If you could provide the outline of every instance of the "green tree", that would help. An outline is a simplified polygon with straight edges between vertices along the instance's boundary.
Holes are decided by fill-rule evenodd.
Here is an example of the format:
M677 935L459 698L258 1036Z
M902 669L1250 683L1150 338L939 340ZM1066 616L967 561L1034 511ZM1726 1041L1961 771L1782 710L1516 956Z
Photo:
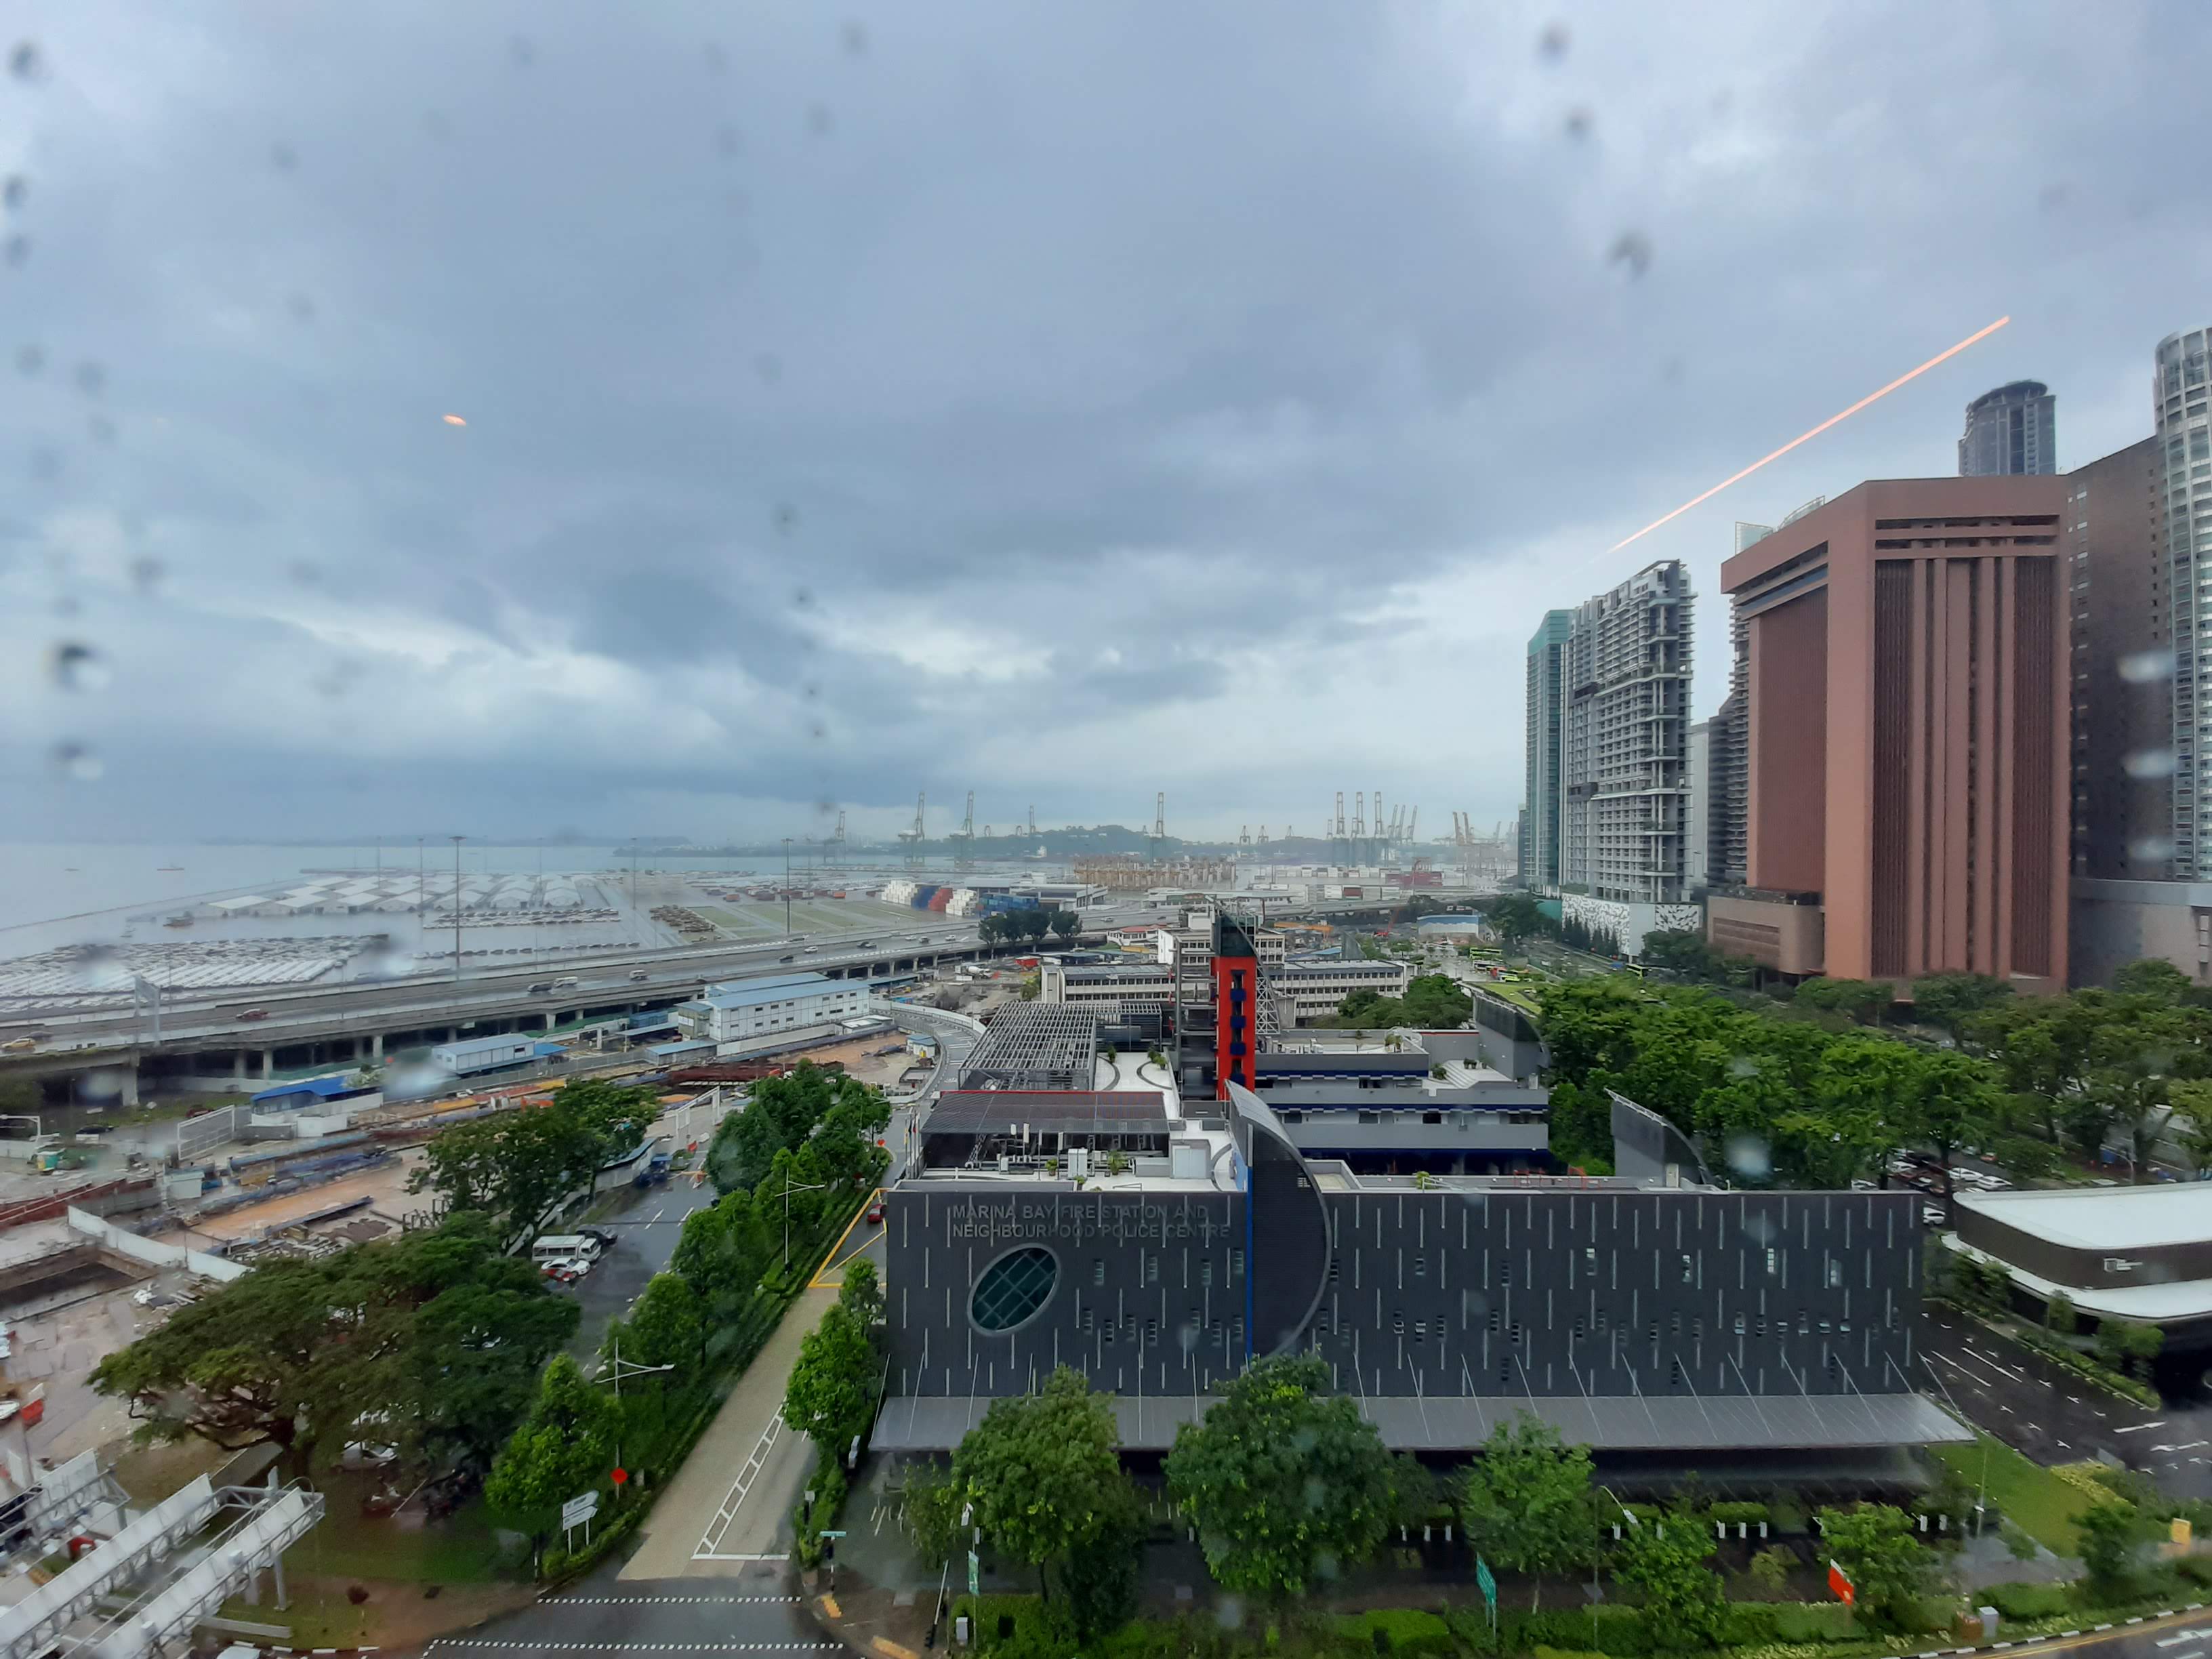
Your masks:
M1924 975L1911 981L1909 998L1916 1018L1944 1030L1956 1041L1977 1016L2014 995L2013 988L2002 980L1978 973L1948 972Z
M669 1266L692 1287L709 1322L726 1320L752 1296L777 1247L761 1206L750 1191L727 1193L713 1206L692 1212L686 1218Z
M1062 1365L1034 1394L996 1399L981 1423L965 1435L952 1458L953 1478L989 1544L1006 1556L1037 1569L1041 1594L1051 1595L1051 1569L1066 1566L1079 1552L1099 1548L1134 1506L1118 1455L1118 1435L1109 1397L1093 1393L1083 1374Z
M568 1499L600 1488L612 1469L619 1414L611 1396L583 1378L574 1360L562 1354L546 1367L530 1413L495 1461L483 1490L488 1508L542 1545L557 1526L561 1508Z
M964 1547L967 1534L961 1528L960 1518L965 1502L963 1486L945 1467L927 1463L909 1466L901 1498L902 1515L916 1554L922 1561L949 1561L956 1552Z
M2154 1325L2127 1322L2121 1339L2126 1357L2141 1376L2147 1380L2151 1375L2153 1364L2163 1348L2165 1334L2161 1328Z
M1894 1000L1894 991L1887 981L1816 977L1800 983L1793 997L1798 1007L1844 1014L1860 1024L1877 1024Z
M1756 1552L1748 1565L1748 1574L1754 1584L1766 1595L1778 1599L1787 1584L1790 1575L1796 1565L1796 1558L1787 1547L1778 1545Z
M1402 999L1407 1018L1405 1022L1422 1030L1449 1030L1462 1028L1473 1012L1473 996L1446 974L1415 975L1410 981Z
M1863 1502L1845 1509L1823 1508L1820 1512L1823 1548L1854 1586L1856 1607L1875 1616L1893 1617L1905 1601L1925 1592L1934 1574L1935 1559L1914 1537L1911 1518L1903 1509Z
M1965 1146L1992 1140L1999 1121L2001 1100L1984 1064L1956 1053L1929 1054L1906 1048L1912 1060L1903 1071L1887 1109L1888 1139L1894 1146L1926 1146L1941 1159L1943 1198L1948 1206L1954 1199L1953 1159Z
M872 1410L878 1364L866 1331L846 1308L833 1304L815 1329L803 1339L800 1352L787 1380L783 1416L786 1423L808 1435L827 1455L840 1455L854 1436L866 1432Z
M1344 1571L1365 1558L1381 1540L1392 1507L1389 1459L1376 1431L1348 1398L1331 1393L1328 1366L1316 1358L1263 1358L1247 1368L1201 1421L1182 1425L1164 1468L1176 1506L1195 1525L1212 1575L1227 1589L1280 1597L1304 1593L1324 1574Z
M2094 1503L2075 1519L2077 1550L2091 1583L2105 1594L2124 1588L2132 1576L2136 1553L2148 1530L2141 1513L2131 1504L2118 1501Z
M2212 1023L2202 1010L2167 1006L2151 997L2138 995L2118 999L2090 1041L2089 1066L2081 1096L2086 1129L2091 1108L2100 1121L2092 1133L2099 1144L2115 1129L2125 1134L2130 1146L2132 1175L2138 1184L2152 1181L2152 1152L2172 1112L2170 1091L2174 1080L2201 1079L2205 1068L2205 1042L2212 1037Z
M653 1276L624 1322L623 1358L642 1364L673 1364L695 1374L703 1357L705 1327L699 1298L687 1279L675 1272L664 1272Z
M2046 1301L2045 1324L2055 1334L2069 1337L2078 1330L2078 1316L2075 1303L2062 1291L2054 1291Z
M1645 933L1638 961L1648 969L1668 970L1687 982L1723 983L1729 978L1725 960L1712 949L1698 929L1653 930Z
M1521 893L1504 894L1492 901L1484 913L1484 921L1509 948L1528 938L1546 934L1553 927L1535 896Z
M592 1180L611 1156L634 1142L659 1109L652 1089L580 1079L562 1085L547 1105L520 1109L444 1130L428 1143L422 1161L410 1178L409 1191L434 1190L455 1210L479 1210L497 1218L509 1237L534 1227L550 1206Z
M1494 1564L1540 1581L1532 1585L1532 1609L1540 1595L1540 1576L1565 1574L1589 1565L1595 1556L1597 1532L1592 1503L1590 1454L1586 1447L1563 1445L1557 1430L1525 1412L1493 1429L1462 1480L1458 1506L1469 1546Z
M197 1436L229 1450L274 1443L301 1472L334 1463L349 1441L372 1433L420 1471L489 1460L530 1399L540 1364L573 1333L579 1316L574 1303L552 1295L530 1264L502 1255L486 1217L465 1212L431 1229L343 1250L317 1261L272 1261L200 1298L100 1363L92 1378L96 1391L128 1400L142 1439L167 1442Z
M1080 916L1074 910L1063 908L1051 912L1049 917L1050 930L1057 940L1064 944L1074 940L1080 930L1081 925Z
M850 1257L843 1265L837 1305L845 1309L863 1332L872 1331L881 1320L884 1310L884 1298L874 1263L863 1255Z
M1722 1581L1706 1565L1716 1547L1711 1528L1694 1515L1679 1514L1630 1526L1611 1557L1614 1580L1641 1593L1644 1625L1654 1645L1662 1651L1702 1650L1717 1646L1726 1626L1727 1608Z
M2195 988L2187 975L2168 961L2159 958L2145 958L2126 963L2115 972L2112 989L2122 995L2141 996L2176 1007L2190 1001Z
M2168 1137L2181 1146L2189 1156L2194 1171L2201 1180L2212 1171L2212 1083L2193 1079L2176 1081L2171 1085L2170 1097L2177 1115L2168 1125Z

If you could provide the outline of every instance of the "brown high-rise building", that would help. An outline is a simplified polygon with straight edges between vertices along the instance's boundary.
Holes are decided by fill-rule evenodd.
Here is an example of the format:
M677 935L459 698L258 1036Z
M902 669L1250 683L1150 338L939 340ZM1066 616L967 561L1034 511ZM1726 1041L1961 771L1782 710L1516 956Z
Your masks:
M1901 981L1946 969L1985 972L2028 990L2058 990L2065 978L2069 833L2067 621L2058 540L2067 483L2053 476L1869 481L1784 526L1725 562L1722 580L1747 629L1747 889L1710 902L1713 944L1786 973Z
M2161 880L2174 874L2172 727L2173 642L2172 607L2162 567L2165 446L2151 436L2068 473L2060 544L2065 554L2070 616L2072 872L2078 876L2103 879Z

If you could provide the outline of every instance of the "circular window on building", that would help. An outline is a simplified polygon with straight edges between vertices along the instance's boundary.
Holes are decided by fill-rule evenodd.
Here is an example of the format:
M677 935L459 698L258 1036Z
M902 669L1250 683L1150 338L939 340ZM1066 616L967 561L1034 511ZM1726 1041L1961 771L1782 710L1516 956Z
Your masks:
M1011 1331L1036 1315L1050 1298L1059 1273L1057 1261L1050 1251L1040 1246L1027 1246L1012 1250L992 1263L978 1278L971 1300L971 1316L977 1327L988 1334Z

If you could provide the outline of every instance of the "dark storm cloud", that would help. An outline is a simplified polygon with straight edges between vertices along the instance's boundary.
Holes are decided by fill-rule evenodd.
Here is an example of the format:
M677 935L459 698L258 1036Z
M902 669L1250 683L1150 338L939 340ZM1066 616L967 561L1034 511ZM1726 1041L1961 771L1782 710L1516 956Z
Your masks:
M2198 321L2207 203L2187 169L2190 112L2130 89L2205 65L2204 21L2140 8L1956 7L1932 39L1907 8L1742 8L1663 24L1629 5L1577 9L1561 52L1540 50L1551 9L963 7L836 17L667 4L556 18L538 8L402 3L354 13L75 0L24 21L46 73L0 89L0 173L27 181L0 232L29 239L21 268L0 270L0 365L37 359L0 402L0 473L25 536L0 551L0 610L23 695L7 698L0 762L45 833L72 834L160 805L179 828L343 830L366 809L526 829L544 817L708 834L785 829L832 799L878 831L904 821L915 787L1036 803L1049 819L1127 817L1161 787L1195 820L1274 817L1353 781L1496 819L1519 799L1521 645L1536 618L1663 556L1694 561L1711 671L1722 631L1712 573L1731 516L1765 519L1869 474L1944 471L1964 397L2018 374L2052 381L2069 462L2139 435L2144 363L2159 334ZM1609 562L1599 549L2003 311L2009 335ZM98 699L32 680L61 627L97 641L117 672ZM46 757L62 735L107 757L99 787L57 788Z

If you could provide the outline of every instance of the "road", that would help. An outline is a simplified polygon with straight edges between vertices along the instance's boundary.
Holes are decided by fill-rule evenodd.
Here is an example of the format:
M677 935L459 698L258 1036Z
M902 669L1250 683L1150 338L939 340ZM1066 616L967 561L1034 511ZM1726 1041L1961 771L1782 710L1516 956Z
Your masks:
M625 1210L590 1224L614 1232L617 1238L580 1284L559 1292L577 1298L584 1315L569 1351L582 1361L595 1354L608 1327L614 1318L626 1316L653 1276L665 1268L680 1238L684 1220L695 1210L712 1205L719 1196L710 1182L694 1184L689 1175L680 1172L668 1185L635 1193Z
M623 1580L617 1564L610 1560L573 1587L464 1635L434 1640L422 1651L461 1659L521 1651L622 1654L652 1650L668 1653L810 1653L842 1650L842 1644L823 1635L807 1615L787 1563L761 1563L732 1577L708 1580Z
M1932 1390L1974 1421L2039 1463L2048 1465L2088 1459L2103 1451L2152 1476L2162 1490L2176 1497L2212 1498L2212 1404L2150 1408L2111 1395L2051 1365L2031 1351L1946 1308L1929 1307L1923 1314L1923 1354L1937 1384Z

